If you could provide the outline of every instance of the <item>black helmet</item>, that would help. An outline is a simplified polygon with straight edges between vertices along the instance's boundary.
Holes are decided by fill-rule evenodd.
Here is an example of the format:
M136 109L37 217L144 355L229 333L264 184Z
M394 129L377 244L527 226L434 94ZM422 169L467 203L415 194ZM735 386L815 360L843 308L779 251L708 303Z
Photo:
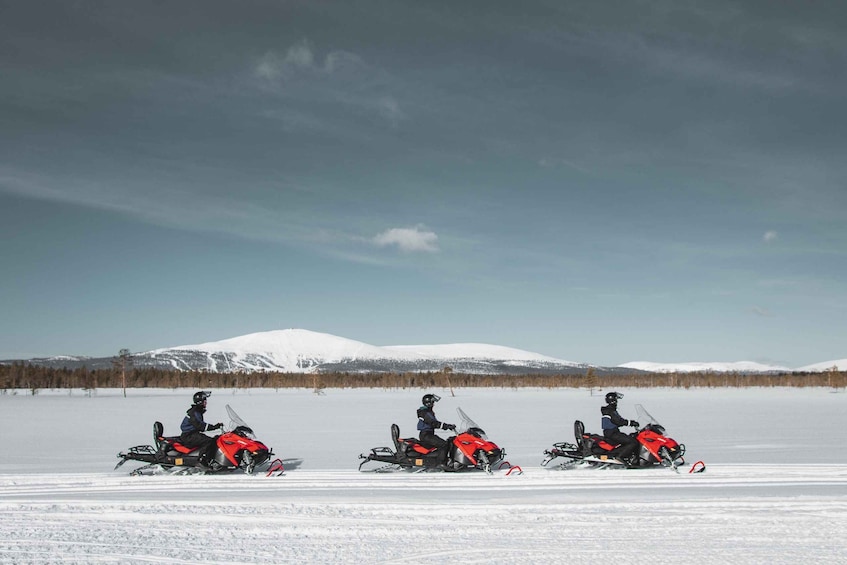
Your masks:
M199 391L193 394L193 405L199 405L205 403L207 398L211 395L211 391Z
M624 395L622 393L614 392L610 392L605 395L605 400L607 404L617 404L617 400L623 398Z
M422 404L428 408L432 408L435 402L439 401L440 397L434 394L427 394L422 397Z

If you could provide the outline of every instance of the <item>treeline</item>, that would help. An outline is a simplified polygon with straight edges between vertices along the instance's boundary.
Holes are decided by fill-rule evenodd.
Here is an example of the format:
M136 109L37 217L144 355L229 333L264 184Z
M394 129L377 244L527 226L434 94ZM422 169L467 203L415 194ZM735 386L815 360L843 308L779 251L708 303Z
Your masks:
M818 373L753 374L705 372L701 373L642 373L603 375L588 369L585 374L551 375L478 375L452 372L449 368L439 372L369 373L333 372L317 374L270 372L215 373L206 371L181 371L152 368L102 369L60 369L17 363L9 365L0 365L0 390L27 389L33 392L43 389L73 389L94 390L100 388L274 388L310 388L317 391L327 388L459 388L482 387L517 388L527 387L550 388L589 388L608 389L618 387L663 387L682 388L705 387L825 387L837 389L847 387L847 372L834 370Z

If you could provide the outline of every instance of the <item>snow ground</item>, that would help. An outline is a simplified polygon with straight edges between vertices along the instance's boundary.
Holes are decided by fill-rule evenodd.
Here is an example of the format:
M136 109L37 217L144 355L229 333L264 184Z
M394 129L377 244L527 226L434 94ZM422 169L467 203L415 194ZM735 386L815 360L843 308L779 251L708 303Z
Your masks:
M127 399L118 391L104 389L89 397L80 391L42 391L38 395L0 394L0 427L8 454L0 460L0 563L410 563L414 562L517 563L568 562L586 559L633 563L661 560L707 563L847 563L847 451L832 448L847 402L847 395L824 389L779 389L623 389L622 416L635 418L634 403L643 404L687 450L687 462L706 461L705 474L674 473L667 469L550 471L539 466L544 450L557 441L571 441L573 419L582 419L590 431L598 431L602 395L584 390L495 389L434 390L443 397L436 410L442 420L456 422L455 407L463 407L525 472L521 474L367 474L357 472L358 454L390 443L388 425L397 421L404 435L412 435L421 390L328 390L321 396L307 390L213 391L206 420L226 422L224 405L229 403L282 458L301 458L303 464L274 479L261 476L128 476L131 462L114 472L117 451L151 441L152 421L162 420L167 434L175 433L193 390L131 390Z

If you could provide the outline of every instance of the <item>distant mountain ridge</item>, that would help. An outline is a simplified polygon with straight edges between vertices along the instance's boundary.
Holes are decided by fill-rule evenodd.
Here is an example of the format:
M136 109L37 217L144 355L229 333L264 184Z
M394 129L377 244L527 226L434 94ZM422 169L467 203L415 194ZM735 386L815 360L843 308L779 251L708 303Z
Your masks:
M169 370L203 370L216 373L267 371L304 373L341 371L354 372L436 372L448 367L456 372L482 374L583 374L590 368L597 374L644 372L732 372L747 373L792 372L789 368L745 361L724 363L671 363L633 362L614 367L604 367L568 361L509 347L478 343L463 343L428 345L377 346L329 334L300 329L286 329L254 333L214 342L157 349L132 355L135 367L152 367ZM100 358L76 356L59 356L55 357L23 360L33 365L74 368L85 366L92 369L111 368L113 357ZM833 367L847 371L847 359L814 364L792 370L802 372L826 371Z
M215 372L251 371L264 370L287 372L316 372L339 371L362 372L408 372L439 371L448 365L453 371L484 374L584 372L588 366L513 348L484 344L455 344L416 346L377 346L329 334L300 329L286 329L250 334L216 342L159 349L133 356L136 362L179 369L204 369Z
M619 366L626 368L649 372L677 372L681 373L688 372L788 372L792 370L788 367L767 365L759 363L746 361L739 362L698 362L676 363L636 362L630 362Z

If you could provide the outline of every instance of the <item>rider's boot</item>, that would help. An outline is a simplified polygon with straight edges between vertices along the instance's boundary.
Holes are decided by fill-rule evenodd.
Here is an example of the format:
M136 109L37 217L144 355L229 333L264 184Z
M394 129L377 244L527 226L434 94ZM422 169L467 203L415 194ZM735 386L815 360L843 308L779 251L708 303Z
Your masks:
M213 454L215 450L214 443L207 448L201 452L200 457L198 461L198 467L204 470L212 470L214 467Z

